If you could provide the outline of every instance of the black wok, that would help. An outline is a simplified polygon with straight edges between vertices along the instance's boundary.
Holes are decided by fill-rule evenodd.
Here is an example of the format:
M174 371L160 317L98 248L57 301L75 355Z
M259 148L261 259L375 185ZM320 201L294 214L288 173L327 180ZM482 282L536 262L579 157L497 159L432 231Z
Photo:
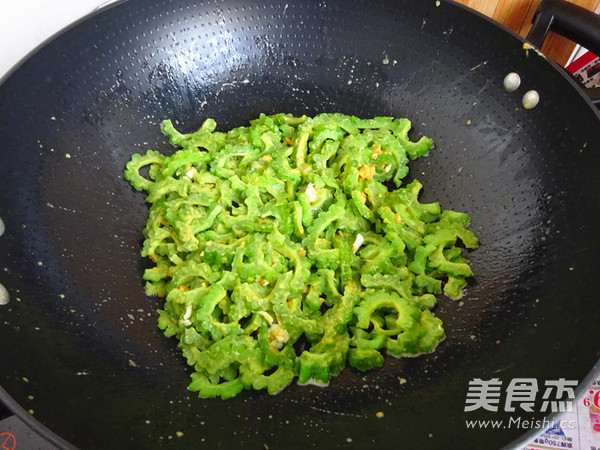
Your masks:
M0 215L7 228L0 240L0 281L12 295L9 305L0 308L0 391L6 404L54 443L86 449L165 448L500 448L525 432L521 429L466 429L465 419L507 419L510 413L464 412L469 379L499 377L506 385L514 378L583 380L599 357L600 217L600 125L598 113L570 78L508 31L456 4L432 1L270 1L132 0L117 4L77 24L32 55L0 85ZM400 360L387 358L384 368L364 374L347 369L326 388L292 385L276 396L248 391L231 400L204 400L186 391L190 372L172 339L165 338L155 325L162 299L145 296L141 275L146 264L139 255L147 206L121 175L130 154L151 148L173 153L157 124L166 117L177 121L182 131L194 131L206 117L214 117L222 130L241 125L261 113L297 113L340 112L365 117L386 114L413 120L413 137L432 136L436 146L429 157L411 162L411 174L424 184L423 200L469 213L482 246L468 255L476 276L461 303L441 298L435 312L446 324L447 339L432 355ZM519 73L524 83L516 93L505 92L501 81L511 70ZM532 111L521 107L521 96L531 88L540 92L540 104ZM544 416L538 405L528 418Z

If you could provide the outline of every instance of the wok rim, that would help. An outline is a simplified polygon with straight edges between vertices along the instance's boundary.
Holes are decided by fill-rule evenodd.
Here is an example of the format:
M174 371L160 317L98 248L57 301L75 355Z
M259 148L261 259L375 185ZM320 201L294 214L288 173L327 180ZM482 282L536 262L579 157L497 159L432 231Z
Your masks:
M31 430L51 444L62 450L79 450L79 448L74 446L44 425L31 414L27 411L14 399L10 395L1 385L0 387L0 400L10 411L31 429Z
M457 7L486 21L489 25L497 27L523 43L531 46L530 50L536 52L536 57L542 58L569 83L582 98L595 115L596 119L600 122L600 109L593 104L584 87L578 84L575 79L568 74L564 68L548 57L537 47L529 41L504 25L469 7L453 0L441 0L441 6ZM0 87L8 80L17 73L20 67L58 38L94 17L102 14L113 8L129 2L131 0L113 0L102 3L78 19L63 27L45 39L29 51L22 57L6 72L0 77ZM34 432L49 443L62 450L81 450L72 444L43 424L19 403L0 385L0 402ZM518 450L529 444L533 439L542 435L552 427L548 426L540 428L531 429L501 448L500 450ZM574 401L580 400L593 381L600 377L600 360L599 358L575 389ZM555 421L562 413L557 412L543 416L550 422Z

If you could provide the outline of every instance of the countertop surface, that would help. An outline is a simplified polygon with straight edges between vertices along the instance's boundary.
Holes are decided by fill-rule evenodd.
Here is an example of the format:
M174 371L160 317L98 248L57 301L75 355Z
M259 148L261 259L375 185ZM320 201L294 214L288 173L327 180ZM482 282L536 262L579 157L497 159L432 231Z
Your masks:
M60 30L104 4L108 3L108 0L22 0L14 1L2 0L0 8L0 77L4 76L7 72L33 49Z

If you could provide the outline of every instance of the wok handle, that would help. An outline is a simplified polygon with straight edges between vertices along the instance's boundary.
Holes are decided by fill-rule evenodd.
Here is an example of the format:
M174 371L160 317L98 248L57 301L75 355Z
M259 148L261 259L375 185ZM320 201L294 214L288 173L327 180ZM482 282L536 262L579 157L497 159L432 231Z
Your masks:
M527 39L538 48L541 48L549 31L555 32L581 45L593 53L600 56L600 15L594 13L584 8L564 0L543 0L537 10L532 20L532 27L527 35Z
M541 48L549 32L553 31L581 45L596 55L600 57L600 15L564 0L543 0L537 10L532 20L532 27L527 36L527 40L537 47ZM585 90L595 105L600 107L600 88L589 88Z

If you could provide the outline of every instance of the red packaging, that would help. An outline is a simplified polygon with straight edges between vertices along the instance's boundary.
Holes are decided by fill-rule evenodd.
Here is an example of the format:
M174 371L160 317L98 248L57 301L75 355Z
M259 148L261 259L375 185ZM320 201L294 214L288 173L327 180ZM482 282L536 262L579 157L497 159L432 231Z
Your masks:
M566 70L575 76L586 87L600 87L600 58L589 51L588 51L565 67Z

